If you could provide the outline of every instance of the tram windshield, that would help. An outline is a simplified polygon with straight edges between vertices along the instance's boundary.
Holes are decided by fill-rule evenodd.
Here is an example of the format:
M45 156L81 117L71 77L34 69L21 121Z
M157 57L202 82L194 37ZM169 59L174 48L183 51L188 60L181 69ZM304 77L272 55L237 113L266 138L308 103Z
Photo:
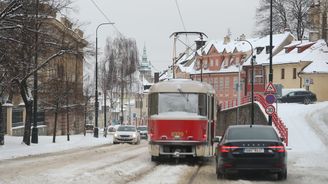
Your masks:
M150 107L152 107L150 113L151 115L156 114L167 114L180 112L181 113L186 113L196 115L206 116L206 94L188 93L155 93L157 94L152 94L151 100Z

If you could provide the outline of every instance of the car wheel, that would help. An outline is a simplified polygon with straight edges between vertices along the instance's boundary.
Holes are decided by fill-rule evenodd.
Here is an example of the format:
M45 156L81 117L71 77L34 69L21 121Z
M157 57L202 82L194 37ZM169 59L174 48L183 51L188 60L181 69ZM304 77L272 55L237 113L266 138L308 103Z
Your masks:
M305 98L303 102L305 105L312 103L310 102L312 101L308 98Z
M113 144L118 144L118 142L113 142Z
M287 170L283 170L285 171L280 171L282 172L277 173L277 179L280 180L286 180L287 178Z
M225 177L225 175L220 171L219 171L215 174L217 175L217 179L224 179Z
M216 171L217 179L224 179L224 174L223 173L217 165L216 163Z

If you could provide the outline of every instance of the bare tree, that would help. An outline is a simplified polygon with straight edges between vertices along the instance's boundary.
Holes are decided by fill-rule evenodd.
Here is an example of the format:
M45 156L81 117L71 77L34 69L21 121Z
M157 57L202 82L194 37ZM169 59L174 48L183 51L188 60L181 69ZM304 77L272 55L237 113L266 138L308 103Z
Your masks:
M273 21L272 24L274 33L280 33L288 29L292 32L296 34L298 39L301 40L303 37L304 33L309 26L307 17L308 13L311 3L311 1L307 0L288 0L290 1L282 0L272 0ZM271 0L261 0L260 5L256 12L257 24L260 25L256 31L260 36L268 35L270 32L270 6Z
M307 0L289 0L287 4L288 4L288 7L290 7L291 27L292 30L295 30L297 37L298 40L302 40L306 29L309 28L308 17L308 13L311 3L311 1Z
M103 91L108 91L104 94L108 95L110 102L110 108L117 104L118 97L121 97L121 111L123 111L123 101L125 93L125 89L129 86L131 89L132 81L132 74L136 71L138 64L138 51L135 40L123 37L124 36L120 35L113 40L108 38L105 50L105 58L103 62L101 73L102 77L102 85ZM121 94L119 96L118 90L121 90Z
M35 0L25 0L23 1L17 1L20 3L15 7L21 7L15 11L12 11L0 20L0 49L1 53L0 57L4 57L2 67L3 65L10 75L9 77L12 82L11 88L18 88L21 96L25 104L26 110L26 119L23 142L28 145L30 144L30 133L32 117L32 109L33 101L32 88L30 78L34 73L43 68L51 61L54 61L68 54L79 55L83 54L79 50L75 43L69 43L65 40L63 44L62 38L55 33L51 26L50 21L55 20L56 13L66 7L71 2L68 0L63 1L57 0L40 0L39 12L39 16L35 16L36 2ZM40 54L38 59L40 64L36 65L34 61L36 52ZM36 33L38 33L38 39L36 39Z

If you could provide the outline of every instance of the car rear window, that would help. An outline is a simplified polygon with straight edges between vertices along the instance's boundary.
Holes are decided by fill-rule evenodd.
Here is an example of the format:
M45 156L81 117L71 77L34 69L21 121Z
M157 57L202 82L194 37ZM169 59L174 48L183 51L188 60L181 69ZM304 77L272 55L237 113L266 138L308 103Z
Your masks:
M116 130L119 131L132 131L130 132L136 131L136 128L131 126L121 126Z
M228 140L244 140L242 139L251 140L278 140L278 137L276 133L273 128L269 127L233 127L235 128L230 128L228 132Z
M147 129L147 127L137 127L137 130L144 131L148 130Z

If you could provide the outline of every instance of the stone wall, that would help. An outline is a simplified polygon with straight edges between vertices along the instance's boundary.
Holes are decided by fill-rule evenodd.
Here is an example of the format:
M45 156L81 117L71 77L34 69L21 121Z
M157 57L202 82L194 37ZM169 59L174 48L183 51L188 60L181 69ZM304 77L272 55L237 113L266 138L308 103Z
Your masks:
M15 136L23 136L24 132L24 126L18 126L20 127L16 127L12 128L12 135ZM38 135L47 135L47 126L43 125L41 125L37 127L38 129Z
M225 110L223 110L219 113L218 114L218 119L216 127L216 135L218 136L222 136L225 130L229 125L244 124L250 124L251 120L251 104L247 104L239 107L239 119L237 124L237 108L233 108ZM268 125L267 121L266 116L260 108L258 104L254 102L254 124Z

